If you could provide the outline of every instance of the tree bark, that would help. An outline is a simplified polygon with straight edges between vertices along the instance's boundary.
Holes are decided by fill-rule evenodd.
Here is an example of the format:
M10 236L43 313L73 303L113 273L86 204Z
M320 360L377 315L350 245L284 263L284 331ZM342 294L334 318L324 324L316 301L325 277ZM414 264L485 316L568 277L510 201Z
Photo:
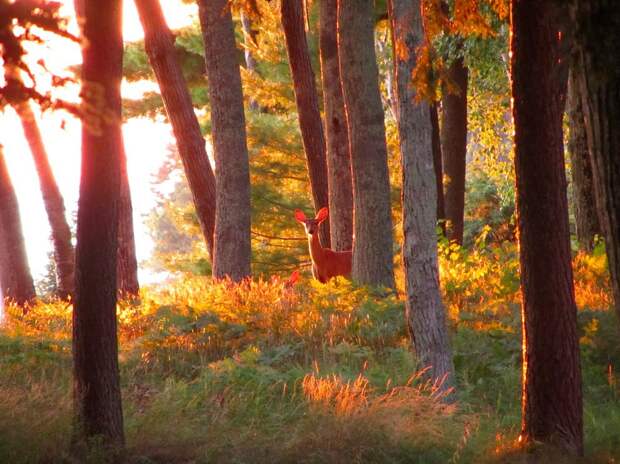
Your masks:
M256 33L252 27L252 23L248 15L241 9L240 15L245 47L244 50L244 56L247 70L253 73L258 73L257 64L256 60L253 55L250 48L251 42L256 43ZM249 99L249 107L251 111L259 111L259 104L252 98Z
M250 275L251 244L250 227L251 220L249 163L246 136L242 88L232 18L228 0L199 0L198 5L204 43L211 109L212 133L217 174L216 189L216 215L213 262L213 278L229 277L234 281L240 281Z
M317 212L323 207L328 207L329 200L328 189L328 173L326 155L326 146L319 106L319 102L315 84L315 76L312 69L306 36L302 4L302 0L281 0L281 18L286 41L286 45L294 88L300 127L308 168L315 210ZM323 247L330 247L330 219L323 222L319 230L319 237Z
M463 238L465 186L467 135L467 101L468 71L463 62L463 58L457 58L448 69L448 76L458 88L458 93L451 93L444 85L442 103L442 116L441 139L444 172L447 179L445 187L445 214L447 221L447 236L449 240L462 244Z
M158 0L135 0L140 18L145 34L145 48L158 82L166 111L172 126L178 149L191 192L198 219L209 252L212 258L216 209L215 177L206 152L205 141L201 133L199 124L193 108L190 94L175 53L173 36L166 23Z
M592 251L595 236L601 233L599 221L597 204L598 200L594 192L592 165L587 143L585 122L578 85L575 79L575 71L571 69L569 77L567 104L567 110L569 121L569 130L568 151L570 155L575 218L577 239L582 249Z
M338 1L338 37L340 68L349 135L354 194L354 236L352 278L362 283L394 288L392 221L390 203L390 188L387 161L387 152L383 112L378 83L378 72L374 47L374 23L373 2L368 0L358 2Z
M128 297L130 298L139 296L140 289L138 278L138 267L137 263L133 222L133 212L130 188L127 170L127 162L123 139L121 141L120 188L120 196L118 218L118 227L117 274L117 284L119 297L123 298Z
M443 187L443 166L441 145L440 136L440 131L437 105L434 101L430 106L430 113L432 132L432 141L433 161L436 179L437 205L437 218L444 235L446 234L445 215L445 203Z
M8 299L20 306L25 307L35 299L35 290L28 262L22 231L18 202L9 174L1 145L0 146L0 283L3 298Z
M424 39L420 0L391 0L389 5L395 48L408 52L394 55L397 96L397 108L403 182L402 204L403 214L403 261L405 270L406 300L406 315L414 346L421 368L426 369L425 375L443 391L450 396L454 381L454 368L446 321L446 312L441 297L439 282L438 257L436 232L437 214L437 178L435 169L430 105L426 102L415 102L416 93L411 83L411 76L416 64L416 51Z
M122 76L122 1L108 1L105 9L95 0L85 0L83 34L86 45L83 49L82 83L83 113L81 181L77 225L75 305L73 315L73 333L75 441L89 443L91 438L98 437L109 451L113 453L124 445L123 419L119 378L116 309L117 296L116 279L118 232L118 213L122 143L121 128L121 104L120 87Z
M620 11L618 3L604 0L575 0L573 21L576 25L577 65L579 71L576 76L580 90L585 119L588 144L592 162L595 191L598 201L601 223L605 238L616 311L620 319L620 111L620 57L617 50L620 45Z
M567 67L561 62L559 10L556 1L513 0L511 4L511 62L513 113L515 128L515 159L518 223L520 244L521 284L523 296L522 316L523 338L523 407L521 442L527 444L541 442L559 447L571 453L583 453L583 429L580 360L571 259L563 147L562 120L567 81Z
M74 291L74 277L75 255L70 228L66 219L64 201L55 179L35 116L28 101L14 106L20 118L23 130L31 151L39 179L44 204L50 225L54 252L54 257L56 268L58 295L61 299L66 299L72 296Z
M325 121L325 129L327 144L327 166L328 175L331 245L332 249L338 251L351 250L353 245L353 198L350 156L346 117L340 76L337 39L337 0L320 0L320 19L319 40Z

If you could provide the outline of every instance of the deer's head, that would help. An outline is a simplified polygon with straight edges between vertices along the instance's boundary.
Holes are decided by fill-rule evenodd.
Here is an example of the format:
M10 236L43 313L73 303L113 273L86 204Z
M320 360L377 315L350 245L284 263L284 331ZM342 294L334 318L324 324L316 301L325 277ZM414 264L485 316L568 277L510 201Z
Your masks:
M322 207L318 212L315 218L306 218L305 214L299 209L295 210L295 219L303 225L308 235L313 235L317 233L319 229L320 224L327 219L329 213L327 207Z

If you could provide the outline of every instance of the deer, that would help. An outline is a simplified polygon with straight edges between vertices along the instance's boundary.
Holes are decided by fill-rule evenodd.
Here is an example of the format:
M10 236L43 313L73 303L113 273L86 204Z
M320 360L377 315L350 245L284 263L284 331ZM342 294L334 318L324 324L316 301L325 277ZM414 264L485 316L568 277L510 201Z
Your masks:
M296 220L304 226L308 239L309 249L312 262L312 271L313 277L321 283L325 283L330 279L337 276L343 276L350 279L352 264L352 251L335 251L329 248L322 247L319 240L318 233L320 224L328 218L329 212L327 207L323 207L318 212L315 218L306 218L305 214L300 210L296 209L294 215Z

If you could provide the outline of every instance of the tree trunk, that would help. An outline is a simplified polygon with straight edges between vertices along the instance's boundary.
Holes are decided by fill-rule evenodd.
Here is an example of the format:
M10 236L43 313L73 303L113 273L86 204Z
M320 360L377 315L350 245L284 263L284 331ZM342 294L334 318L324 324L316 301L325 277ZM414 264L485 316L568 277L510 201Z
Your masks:
M616 312L620 318L620 110L620 57L618 51L620 44L620 10L617 2L598 0L576 0L573 20L577 25L578 73L576 77L579 85L586 124L587 139L592 162L595 191L598 200L602 228L604 232L615 303Z
M374 24L373 1L364 0L358 2L338 1L338 37L340 68L349 135L354 193L354 237L352 277L361 283L394 287L392 222L390 203L390 188L387 161L387 152L383 112L378 83L378 72L374 47Z
M463 236L465 185L467 138L467 101L468 71L463 62L463 58L457 58L448 69L448 76L458 88L458 93L451 93L444 85L442 103L442 116L441 139L444 172L447 179L445 189L445 213L447 221L447 236L449 240L462 244Z
M562 120L567 80L567 67L560 63L559 19L556 1L513 0L511 4L511 62L513 113L515 128L515 161L521 272L523 345L523 407L521 442L527 444L541 442L553 445L572 453L581 454L583 450L582 402L580 360L571 259L563 146Z
M602 233L599 224L598 210L595 206L598 200L594 192L592 165L590 159L590 155L587 144L585 121L578 87L575 78L575 73L572 69L569 76L567 103L567 109L569 120L569 130L568 151L570 155L576 230L577 239L582 249L592 251L595 235Z
M74 277L75 255L70 228L66 219L64 201L53 173L35 116L28 101L14 106L20 118L23 130L31 151L38 175L45 208L50 225L53 245L57 279L58 297L66 299L73 295L74 289Z
M315 76L312 69L306 36L302 4L302 0L281 0L281 18L285 36L290 68L293 81L301 133L306 156L315 210L317 212L323 207L327 207L329 202L328 189L328 173L326 157L326 146L315 83ZM319 230L319 238L324 247L330 247L330 219L323 222Z
M145 48L158 82L166 111L171 123L194 203L199 223L211 257L213 257L213 247L216 207L215 178L206 152L205 141L201 133L199 124L195 114L187 85L176 57L173 37L166 23L158 0L135 0L140 18L145 34Z
M83 104L82 157L80 191L77 226L75 305L73 315L73 348L74 370L75 440L87 443L96 436L109 451L114 452L124 445L123 419L119 378L116 309L117 296L116 279L118 228L118 205L119 201L122 140L121 131L121 104L120 87L122 75L122 1L109 1L103 9L97 0L85 0L83 35L88 46L83 48L82 87Z
M437 205L437 218L444 235L446 234L445 217L445 204L443 186L443 168L439 121L438 114L437 105L434 101L430 106L430 112L432 132L432 141L433 161L436 179Z
M127 160L123 141L121 141L120 188L120 195L118 219L118 225L117 276L118 295L122 298L128 297L130 298L139 296L138 266L137 264L133 222L133 212L130 188L127 170Z
M252 28L252 24L250 18L242 9L240 13L241 18L241 22L244 39L244 56L247 70L253 73L258 73L257 64L256 60L253 55L250 48L250 43L256 43L256 33ZM251 111L259 111L259 104L252 98L249 99L249 107Z
M320 0L320 19L319 40L325 121L325 127L327 146L331 248L338 251L351 250L353 245L353 199L349 142L339 66L337 35L337 0Z
M403 261L405 270L406 298L406 315L420 367L427 370L426 375L448 395L454 384L454 368L446 323L446 312L441 297L439 282L437 241L436 235L437 211L437 178L434 165L433 135L430 105L426 102L415 102L416 93L411 83L411 76L416 64L416 51L424 39L420 0L390 0L390 12L394 47L408 52L394 55L397 96L397 108L403 182L402 204L403 214Z
M9 175L1 144L0 146L0 283L3 298L8 299L20 306L26 306L33 301L36 296L32 277L30 271L24 242L17 198Z
M204 43L211 109L212 133L217 174L216 189L216 217L213 262L213 278L229 277L234 281L240 281L250 275L251 244L250 227L250 182L242 88L234 34L234 29L228 0L199 0L198 5Z

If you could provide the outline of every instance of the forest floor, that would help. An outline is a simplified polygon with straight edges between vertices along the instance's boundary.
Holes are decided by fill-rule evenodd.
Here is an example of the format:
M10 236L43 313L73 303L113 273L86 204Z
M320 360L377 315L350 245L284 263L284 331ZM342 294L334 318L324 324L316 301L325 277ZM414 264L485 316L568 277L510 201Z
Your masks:
M513 244L464 250L444 247L441 258L442 285L448 310L457 376L457 403L445 406L434 387L417 374L405 327L403 294L386 296L383 290L359 288L341 279L324 286L304 277L291 289L277 277L238 286L197 277L144 290L139 304L119 304L120 363L128 463L348 463L352 462L439 463L522 462L515 452L520 423L521 336L517 252ZM24 317L18 309L9 307L0 334L0 463L70 463L71 411L71 307L62 302L40 302ZM582 354L586 456L581 462L611 463L620 461L620 392L616 370L620 365L620 325L611 309L604 253L577 254L574 263ZM102 461L94 452L86 462ZM569 462L559 458L546 462Z

